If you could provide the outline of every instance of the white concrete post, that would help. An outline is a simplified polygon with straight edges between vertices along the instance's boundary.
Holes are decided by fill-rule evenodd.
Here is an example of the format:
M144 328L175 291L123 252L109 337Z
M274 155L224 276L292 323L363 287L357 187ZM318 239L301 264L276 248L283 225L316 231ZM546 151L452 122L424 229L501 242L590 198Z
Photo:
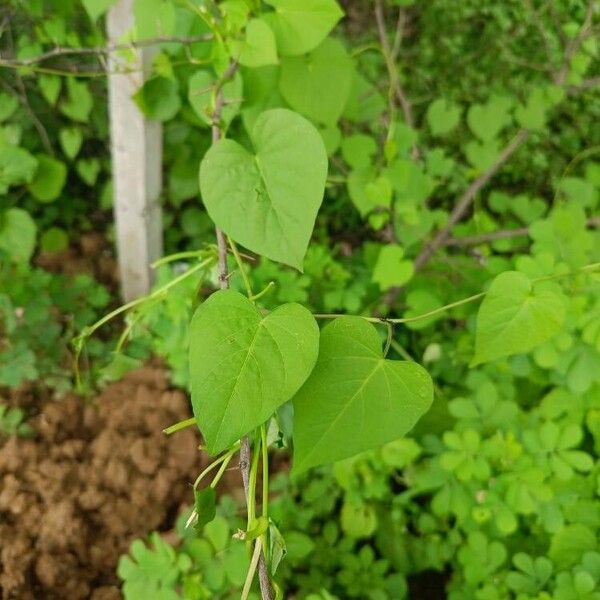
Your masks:
M149 264L162 255L162 234L159 198L162 182L162 129L159 121L147 121L132 99L133 95L143 83L145 71L151 62L152 49L137 49L133 62L121 60L117 54L111 52L109 62L109 102L114 204L118 258L123 298L128 301L147 294L153 281ZM119 0L110 10L107 17L108 40L111 45L121 43L123 34L130 31L134 23L133 10L133 0ZM117 73L126 69L134 71L127 73Z

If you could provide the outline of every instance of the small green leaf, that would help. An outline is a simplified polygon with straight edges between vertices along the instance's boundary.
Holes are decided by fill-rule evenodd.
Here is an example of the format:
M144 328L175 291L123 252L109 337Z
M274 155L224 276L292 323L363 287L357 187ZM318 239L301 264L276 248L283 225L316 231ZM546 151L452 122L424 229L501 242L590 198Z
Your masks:
M199 70L190 77L188 81L188 99L194 111L208 127L212 125L212 113L213 89L216 84L216 77L210 72L206 70ZM241 75L237 71L233 78L224 83L222 90L224 104L221 114L221 121L227 127L239 111L243 97L243 87Z
M254 68L269 65L273 65L278 63L277 49L274 33L264 19L260 18L254 18L249 21L246 27L245 38L243 42L235 44L231 42L232 54L238 57L238 61L241 65Z
M535 130L540 130L544 128L546 121L546 112L548 108L548 102L543 89L535 87L529 95L525 104L518 105L515 111L515 118L520 125L525 128Z
M197 531L201 531L205 525L212 521L216 515L216 490L211 487L207 487L200 490L194 490L195 505L195 509L197 516L197 520L195 526L194 526Z
M81 130L77 127L69 127L60 129L59 134L59 139L61 147L65 155L71 160L75 158L79 152L83 141L83 135Z
M169 120L175 116L181 107L181 102L176 81L164 77L158 76L147 80L139 90L134 94L133 98L140 109L147 117L154 120L163 121Z
M268 4L274 7L274 12L266 14L265 18L275 33L279 54L286 56L296 56L309 52L319 45L343 16L343 12L335 0L265 0Z
M501 149L499 141L495 139L483 142L472 140L465 145L464 148L465 154L470 164L480 172L487 170L494 162L497 158Z
M470 128L475 135L483 142L489 142L495 139L502 130L505 127L510 123L511 119L509 112L512 102L502 97L491 97L486 104L476 104L471 106L467 114L467 121Z
M276 575L275 574L281 561L288 554L288 545L277 527L271 522L269 528L269 532L270 550L269 554L270 558L270 562L269 569L272 575ZM312 540L303 534L297 533L296 536L303 536L307 538L308 543L312 543ZM287 534L288 541L290 536L294 536L295 531Z
M8 190L10 186L19 185L30 182L35 174L38 165L37 161L29 152L22 148L10 144L0 143L0 194L5 194Z
M66 249L69 243L69 238L67 233L63 229L56 227L51 227L42 233L40 240L40 249L45 252L60 252Z
M364 169L371 166L373 156L377 153L377 145L372 136L358 133L343 138L341 146L342 158L354 169Z
M76 171L80 178L90 187L94 186L101 169L100 161L96 158L79 159L76 164Z
M586 526L580 523L564 526L552 537L548 554L548 556L559 569L569 569L578 563L586 552L596 550L598 545L595 532Z
M356 505L345 501L341 511L341 526L343 531L351 538L366 538L372 536L377 528L377 517L374 508L368 504L362 504Z
M233 140L223 139L209 149L200 165L200 186L202 198L211 218L222 230L247 248L271 259L302 269L303 260L312 232L317 212L322 202L327 170L327 157L322 139L318 131L302 117L286 109L274 109L265 112L255 121L251 137L254 147L254 154Z
M190 360L190 376L194 414L207 443L209 453L214 454L231 446L234 442L269 418L278 407L290 399L310 374L318 355L318 326L308 310L297 304L285 304L263 317L259 310L245 297L234 291L217 291L196 310L191 325Z
M243 535L244 541L251 542L265 533L269 527L269 519L264 516L260 516L251 523L249 528Z
M60 112L72 120L85 123L89 121L89 116L93 106L93 98L89 90L86 82L81 82L73 77L68 77L66 83L68 96L60 103Z
M412 261L406 260L402 260L404 255L404 250L400 246L391 244L381 248L372 275L372 280L379 285L381 290L386 290L396 286L400 286L407 282L413 275L414 270Z
M36 229L35 223L27 211L17 208L11 208L3 212L0 212L0 249L8 254L9 257L18 262L26 262L30 259L35 247Z
M61 79L58 75L44 74L39 74L37 81L43 96L50 105L54 106L58 98L61 88Z
M306 558L316 547L315 541L308 535L299 531L286 531L285 542L285 547L287 551L286 556L292 561L300 561Z
M117 1L115 0L82 0L82 3L92 22L96 22L99 17L106 13L111 6Z
M508 271L497 276L492 283L480 307L477 318L475 353L471 366L515 354L524 353L544 343L559 331L565 319L565 300L557 293L546 289L536 290L527 276L520 272Z
M61 193L65 183L67 174L67 169L64 163L49 156L45 155L37 155L38 166L33 179L29 185L29 189L33 196L41 202L51 202L58 198Z
M326 124L337 122L343 111L350 93L354 68L352 61L342 43L337 40L329 38L307 56L283 58L281 62L281 74L279 86L282 95L290 107L316 122Z
M18 108L19 104L17 97L0 91L0 123L4 121L10 117Z
M421 366L413 362L385 360L383 356L380 337L373 325L359 317L340 317L325 327L321 333L318 361L310 377L294 398L294 471L298 473L314 466L340 460L400 438L408 432L431 405L433 398L433 386L430 376Z
M451 132L458 124L460 120L461 108L443 98L439 98L429 105L426 116L431 133L435 136L443 136Z

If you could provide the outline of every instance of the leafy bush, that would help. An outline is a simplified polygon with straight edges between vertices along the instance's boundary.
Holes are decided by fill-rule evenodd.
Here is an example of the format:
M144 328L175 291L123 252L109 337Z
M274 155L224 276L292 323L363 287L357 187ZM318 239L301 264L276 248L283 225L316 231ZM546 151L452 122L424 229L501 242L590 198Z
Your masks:
M46 385L62 391L72 386L72 354L69 344L74 333L94 321L110 302L108 291L87 274L71 277L53 274L38 268L31 267L26 263L11 264L0 260L0 386L16 387L26 381L43 380ZM90 357L105 358L107 347L97 339L88 348Z
M437 571L450 599L596 598L599 580L597 451L600 443L600 315L598 209L600 193L597 13L593 2L574 0L561 3L433 0L421 5L407 0L351 6L358 16L351 36L335 26L343 14L335 1L135 2L136 42L161 36L150 75L134 98L147 117L165 124L165 233L173 261L189 259L188 270L164 267L155 290L129 313L126 334L166 356L176 383L190 386L195 413L217 470L212 485L197 492L195 514L200 525L214 515L214 485L242 444L253 444L253 460L246 456L248 518L238 535L250 540L276 591L304 598L401 598L418 592L419 579ZM2 214L0 246L16 262L27 262L36 247L34 216L51 242L49 231L87 222L80 202L63 214L56 207L89 186L96 205L109 205L96 182L107 181L107 168L86 136L104 141L105 116L96 96L103 83L78 77L34 76L37 66L22 63L53 44L68 47L104 43L98 22L111 3L88 0L80 7L64 2L52 21L36 28L44 7L34 2L12 49L15 87L20 76L32 102L58 106L48 140L65 154L53 157L40 129L35 136L26 109L8 92L1 100L3 155L0 183L9 200ZM239 593L245 582L215 563L221 550L234 547L248 564L243 543L226 543L232 518L209 521L201 537L185 529L183 546L175 550L154 535L151 547L136 542L120 567L126 597L223 597ZM257 514L255 489L260 455L268 463L267 447L286 446L294 452L294 471L271 487L280 493ZM222 239L213 249L213 221L228 236L230 254ZM79 38L67 33L67 18L82 24ZM210 538L214 526L224 531L218 547ZM287 560L281 562L281 534L287 542ZM318 331L313 316L333 322ZM235 243L254 253L244 259ZM92 53L88 68L102 66ZM258 365L248 377L246 362Z

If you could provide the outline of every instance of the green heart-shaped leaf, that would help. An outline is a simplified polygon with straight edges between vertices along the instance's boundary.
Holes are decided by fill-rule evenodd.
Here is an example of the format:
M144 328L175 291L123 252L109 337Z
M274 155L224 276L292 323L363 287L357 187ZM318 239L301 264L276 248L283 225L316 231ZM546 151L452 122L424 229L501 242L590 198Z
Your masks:
M57 199L60 195L65 184L67 175L67 170L66 166L63 162L46 155L40 154L35 156L38 162L38 166L32 181L29 185L29 190L33 196L41 202L51 202Z
M91 20L95 23L99 17L106 13L111 6L115 4L116 0L82 0L82 3Z
M83 181L90 187L95 184L101 168L100 161L96 158L91 158L87 159L81 159L76 162L76 171Z
M429 105L426 115L427 121L432 134L436 136L443 136L452 131L458 124L460 119L461 111L460 107L450 102L444 98L439 98Z
M276 10L266 14L265 18L275 33L278 49L281 55L300 55L312 50L321 43L344 14L335 0L265 0Z
M278 63L277 48L274 34L270 27L263 19L257 18L250 20L246 27L245 40L241 42L233 40L230 44L233 56L238 57L238 61L241 65L249 67L259 67L267 65L273 65Z
M495 139L499 134L511 121L511 117L509 112L512 107L512 102L508 99L501 97L491 97L486 104L473 104L470 108L467 114L467 122L472 132L483 142L489 142Z
M290 399L310 374L318 355L319 331L312 314L299 304L284 304L265 317L247 298L233 290L223 290L215 293L196 310L191 325L190 358L190 373L193 411L210 453L215 454L229 447L238 439L267 420L278 407Z
M282 60L279 87L282 94L289 106L315 122L326 124L335 123L340 118L350 94L354 70L352 61L342 43L338 40L328 38L307 56L289 57Z
M35 247L36 233L37 229L35 223L27 211L19 208L9 208L8 210L0 212L0 251L4 252L12 259L16 262L26 262L30 259Z
M261 114L255 122L251 137L255 152L251 153L238 143L228 139L222 139L210 148L200 165L200 186L202 198L210 216L217 226L246 248L272 259L301 269L318 210L322 201L327 173L327 156L322 138L317 130L303 117L286 109L272 109Z
M61 147L66 156L71 160L75 158L79 152L83 141L83 135L81 130L77 127L68 127L60 129L59 133L59 139Z
M62 80L58 75L40 74L37 80L43 96L50 105L54 106L59 96L62 84Z
M560 330L565 318L565 305L564 298L556 292L546 289L535 290L529 278L521 272L509 271L497 276L490 286L478 312L475 345L475 354L471 366L510 355L526 352L547 341Z
M380 338L375 327L360 317L340 317L325 327L321 332L318 361L310 377L293 399L294 411L294 472L300 472L317 465L340 460L400 438L408 432L431 405L433 398L433 384L428 372L415 362L387 360L383 356Z

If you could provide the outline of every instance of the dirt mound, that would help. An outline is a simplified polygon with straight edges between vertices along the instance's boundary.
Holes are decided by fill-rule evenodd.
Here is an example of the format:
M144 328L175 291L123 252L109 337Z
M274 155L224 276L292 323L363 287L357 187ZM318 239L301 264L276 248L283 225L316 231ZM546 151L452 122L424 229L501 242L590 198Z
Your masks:
M179 509L191 499L190 484L204 460L197 449L199 439L192 427L168 438L161 433L164 427L189 416L189 404L184 394L169 388L165 371L154 367L147 367L131 373L123 380L106 388L92 404L75 396L43 401L25 397L20 400L20 405L37 403L37 414L30 422L38 433L32 440L10 438L0 450L0 587L3 599L34 600L77 599L111 600L120 598L115 568L119 555L126 551L132 540L151 531L169 529Z

